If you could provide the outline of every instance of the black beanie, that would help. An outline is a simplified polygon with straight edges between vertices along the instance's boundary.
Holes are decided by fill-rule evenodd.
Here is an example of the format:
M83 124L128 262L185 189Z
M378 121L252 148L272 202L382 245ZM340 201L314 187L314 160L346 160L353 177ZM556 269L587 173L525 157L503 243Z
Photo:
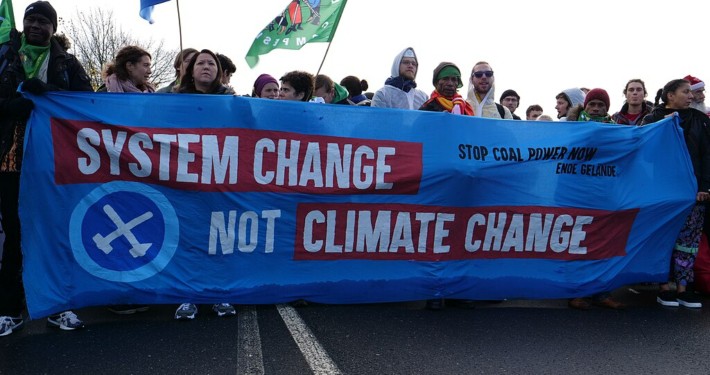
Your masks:
M516 97L518 100L519 101L520 101L520 97L517 93L517 92L511 89L507 89L509 90L505 90L501 96L499 102L502 102L505 97L512 96Z
M56 33L58 24L57 18L57 14L55 10L49 2L45 1L38 1L31 4L25 9L24 19L30 15L35 14L39 14L49 19L52 24L54 29L53 31Z

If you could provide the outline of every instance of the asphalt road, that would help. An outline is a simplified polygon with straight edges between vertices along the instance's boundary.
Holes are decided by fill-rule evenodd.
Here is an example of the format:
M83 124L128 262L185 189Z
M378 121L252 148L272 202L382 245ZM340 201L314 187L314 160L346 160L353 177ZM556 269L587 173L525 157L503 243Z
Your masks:
M65 332L46 327L44 320L30 321L23 330L0 339L0 374L383 374L710 374L710 298L706 298L704 309L664 308L655 303L655 286L637 285L615 291L614 295L629 306L623 312L597 308L587 311L568 310L565 300L482 302L474 309L448 308L441 311L426 311L423 302L362 305L312 305L296 308L284 305L238 306L238 317L217 318L204 305L195 321L178 322L171 319L175 306L151 306L150 311L127 316L114 315L103 308L89 308L76 311L87 324L84 330Z

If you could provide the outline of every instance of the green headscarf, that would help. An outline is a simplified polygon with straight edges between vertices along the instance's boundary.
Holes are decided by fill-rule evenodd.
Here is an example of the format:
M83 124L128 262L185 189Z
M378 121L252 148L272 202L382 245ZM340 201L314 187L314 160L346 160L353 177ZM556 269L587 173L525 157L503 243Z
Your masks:
M443 78L451 77L454 76L458 78L458 83L457 88L459 88L463 87L463 83L462 83L460 70L456 67L452 65L449 65L440 70L436 78L437 81Z

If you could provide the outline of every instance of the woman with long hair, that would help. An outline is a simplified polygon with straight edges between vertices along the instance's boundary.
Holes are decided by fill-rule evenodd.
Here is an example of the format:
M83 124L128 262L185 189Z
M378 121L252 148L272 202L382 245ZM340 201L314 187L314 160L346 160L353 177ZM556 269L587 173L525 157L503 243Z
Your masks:
M146 93L150 93L155 92L155 88L149 81L151 73L151 55L139 46L127 46L119 50L114 59L114 61L107 66L104 72L104 86L98 90L116 93L137 93L141 92Z
M209 50L204 49L193 56L187 67L179 85L174 88L174 92L180 93L203 94L217 94L234 95L234 91L229 87L222 84L222 76L223 72L216 54ZM187 302L181 304L177 309L174 316L176 320L193 320L197 313L197 306L193 303ZM236 310L232 304L224 302L212 305L212 309L218 316L223 317L232 316L236 315Z
M705 207L704 202L710 199L710 146L710 118L703 113L690 107L693 97L688 80L677 79L669 82L658 92L654 110L643 119L643 125L658 121L666 117L676 114L680 117L680 126L683 130L685 143L692 163L697 185L696 203L686 221L676 241L672 254L671 265L671 278L676 284L676 293L671 291L669 283L661 284L657 302L664 306L682 306L692 308L699 308L703 306L697 295L687 288L694 282L694 273L693 269L702 233L705 213Z
M216 54L209 50L205 49L194 55L187 67L180 83L173 91L179 93L223 94L234 94L233 90L222 83L222 76L223 72Z

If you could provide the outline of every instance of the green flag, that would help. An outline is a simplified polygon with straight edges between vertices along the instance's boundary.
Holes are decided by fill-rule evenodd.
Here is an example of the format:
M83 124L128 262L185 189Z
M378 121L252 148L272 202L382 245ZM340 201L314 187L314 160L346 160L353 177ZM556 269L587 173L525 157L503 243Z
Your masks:
M0 44L7 43L10 39L10 33L14 26L14 17L12 4L12 0L3 0L0 3Z
M292 0L283 12L281 13L258 34L245 58L248 64L252 68L257 65L260 55L266 54L275 49L289 49L296 50L302 48L305 44L313 42L330 42L335 34L339 20L345 7L347 0Z

